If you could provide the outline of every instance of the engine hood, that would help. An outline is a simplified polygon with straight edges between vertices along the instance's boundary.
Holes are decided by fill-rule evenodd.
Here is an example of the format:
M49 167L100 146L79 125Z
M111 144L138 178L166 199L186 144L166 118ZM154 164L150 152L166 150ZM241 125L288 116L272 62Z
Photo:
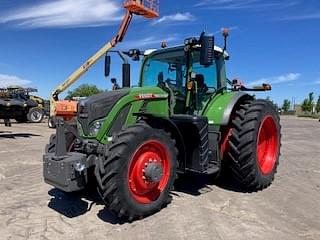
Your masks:
M92 96L86 99L79 102L78 109L78 120L82 127L85 134L87 135L89 131L89 125L94 121L106 117L118 101L125 96L129 94L129 89L121 89L121 90L106 92Z

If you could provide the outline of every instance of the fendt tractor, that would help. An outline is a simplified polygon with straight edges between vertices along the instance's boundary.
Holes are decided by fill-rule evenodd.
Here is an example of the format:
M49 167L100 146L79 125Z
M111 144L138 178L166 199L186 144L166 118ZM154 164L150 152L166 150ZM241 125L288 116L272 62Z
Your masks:
M242 188L248 191L259 191L269 186L273 181L279 161L280 149L280 128L278 112L270 101L257 99L245 92L271 90L271 86L266 84L252 89L247 88L237 80L231 81L227 80L225 63L229 58L226 47L228 31L224 31L225 45L222 49L214 45L214 37L201 34L200 38L188 38L183 45L155 50L144 51L138 87L130 88L130 81L126 78L121 89L96 95L79 102L76 120L76 126L70 125L61 119L57 121L56 134L51 137L43 159L44 178L47 183L65 192L74 192L86 189L96 184L99 193L108 210L130 221L151 215L167 205L171 199L170 192L177 176L189 173L206 174L214 177L226 172Z

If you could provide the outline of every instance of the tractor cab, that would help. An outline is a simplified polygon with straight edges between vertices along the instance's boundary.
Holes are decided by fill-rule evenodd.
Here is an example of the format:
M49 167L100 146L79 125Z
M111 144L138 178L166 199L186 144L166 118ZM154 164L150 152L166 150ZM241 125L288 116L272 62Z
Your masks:
M189 51L185 45L153 51L146 51L146 55L142 65L139 87L158 87L169 93L170 107L172 110L171 114L200 114L206 105L211 96L221 89L226 87L226 77L224 61L230 56L220 48L216 46L212 48L214 57L209 65L201 63L201 57L202 46L198 45L193 46Z

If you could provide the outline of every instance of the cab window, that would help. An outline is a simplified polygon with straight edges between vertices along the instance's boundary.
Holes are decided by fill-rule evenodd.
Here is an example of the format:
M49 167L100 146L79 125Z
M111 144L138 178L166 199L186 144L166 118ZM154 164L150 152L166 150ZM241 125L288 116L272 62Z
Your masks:
M180 93L185 95L185 81L186 71L185 60L185 56L183 51L172 51L174 52L162 53L158 54L147 60L144 66L143 71L143 86L158 86L160 87L166 85L166 84L175 91L181 92Z
M193 68L193 72L195 72L196 76L198 87L204 91L209 92L213 92L216 90L218 81L217 80L217 73L216 64L214 64L210 66L204 66L200 65L200 58L199 53L195 53L197 54L194 54Z

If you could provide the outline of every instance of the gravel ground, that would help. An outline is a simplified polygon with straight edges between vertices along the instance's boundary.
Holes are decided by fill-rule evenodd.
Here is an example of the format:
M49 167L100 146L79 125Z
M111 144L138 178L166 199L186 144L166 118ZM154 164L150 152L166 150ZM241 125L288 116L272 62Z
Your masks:
M320 125L319 121L289 117L283 117L282 122L283 129L282 154L279 168L275 181L271 187L261 192L248 194L240 192L227 184L221 185L214 184L212 180L206 177L198 177L194 176L180 181L179 188L173 192L173 200L171 204L160 212L148 218L131 223L122 223L106 211L94 193L85 196L73 195L66 195L44 183L42 177L42 156L44 147L53 131L48 129L45 124L17 124L10 128L0 127L0 239L9 239L13 240L26 239L74 239L78 240L87 239L222 239L320 239Z

